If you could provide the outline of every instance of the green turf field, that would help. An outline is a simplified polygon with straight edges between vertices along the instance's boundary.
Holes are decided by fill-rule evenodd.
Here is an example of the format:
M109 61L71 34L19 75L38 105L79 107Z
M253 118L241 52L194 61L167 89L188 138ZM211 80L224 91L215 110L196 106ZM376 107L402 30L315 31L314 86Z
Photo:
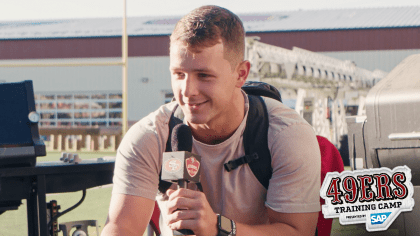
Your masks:
M85 200L80 206L59 218L57 222L66 222L84 220L98 220L99 230L100 232L104 225L108 211L112 188L109 186L105 186L100 188L88 189ZM18 210L12 211L8 211L0 215L0 236L27 236L26 205L26 201L23 201L23 203ZM60 212L70 207L79 201L82 196L82 191L77 192L47 195L47 201L56 200L61 207ZM115 156L115 153L99 153L91 152L89 153L79 153L79 156L83 159L99 158L105 156ZM46 157L38 157L37 162L50 161L58 161L61 153L55 152L49 152ZM96 235L96 230L94 227L90 227L89 232L90 235Z

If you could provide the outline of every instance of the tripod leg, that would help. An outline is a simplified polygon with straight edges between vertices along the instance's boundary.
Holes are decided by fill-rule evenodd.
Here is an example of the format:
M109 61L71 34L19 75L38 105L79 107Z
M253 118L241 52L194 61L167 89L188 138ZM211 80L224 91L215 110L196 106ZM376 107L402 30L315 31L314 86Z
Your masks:
M38 213L37 194L37 190L36 186L37 184L35 180L32 184L32 188L29 197L26 202L27 206L27 211L28 231L28 235L31 236L39 236Z
M37 187L38 205L39 209L38 214L39 212L39 220L38 225L39 223L40 236L49 236L48 230L47 227L47 213L46 192L46 182L45 175L38 175L37 178L38 182Z

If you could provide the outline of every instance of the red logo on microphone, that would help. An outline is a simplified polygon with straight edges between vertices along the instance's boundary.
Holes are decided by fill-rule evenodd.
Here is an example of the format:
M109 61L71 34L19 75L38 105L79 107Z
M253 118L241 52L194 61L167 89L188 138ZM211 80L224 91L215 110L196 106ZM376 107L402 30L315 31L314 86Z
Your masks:
M186 165L188 174L192 177L196 176L199 170L200 167L200 163L195 157L191 157L186 159Z

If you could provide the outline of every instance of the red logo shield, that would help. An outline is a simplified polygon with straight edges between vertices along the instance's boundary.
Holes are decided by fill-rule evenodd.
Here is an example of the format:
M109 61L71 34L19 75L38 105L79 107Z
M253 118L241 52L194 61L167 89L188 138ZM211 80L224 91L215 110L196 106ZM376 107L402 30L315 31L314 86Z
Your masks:
M191 157L186 159L186 165L188 174L192 177L196 176L199 170L200 167L200 163L195 157Z

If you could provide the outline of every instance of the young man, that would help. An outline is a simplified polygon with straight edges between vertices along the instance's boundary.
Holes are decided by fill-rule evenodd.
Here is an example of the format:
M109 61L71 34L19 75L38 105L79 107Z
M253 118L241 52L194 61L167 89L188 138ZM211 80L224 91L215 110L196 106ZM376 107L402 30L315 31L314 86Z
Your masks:
M176 101L165 105L141 120L132 127L126 135L118 150L114 178L114 188L107 222L102 235L142 235L148 225L156 199L159 203L162 218L160 224L162 235L172 235L172 230L183 229L191 229L197 236L233 235L220 232L218 228L218 214L236 223L236 236L249 235L314 235L318 214L320 207L319 198L320 176L320 154L316 138L311 127L292 110L279 102L269 98L264 98L269 115L268 143L272 158L273 175L267 190L263 187L247 165L242 165L229 173L224 169L223 164L244 155L242 135L245 128L249 104L247 95L241 90L250 70L250 63L244 60L244 29L239 18L228 10L215 6L205 6L194 10L178 22L170 39L170 67L172 87ZM175 190L174 186L165 193L158 193L159 174L162 166L162 159L169 133L168 123L172 112L177 103L185 115L184 122L190 126L193 134L193 147L192 152L202 157L201 169L201 180L203 192L187 189Z

